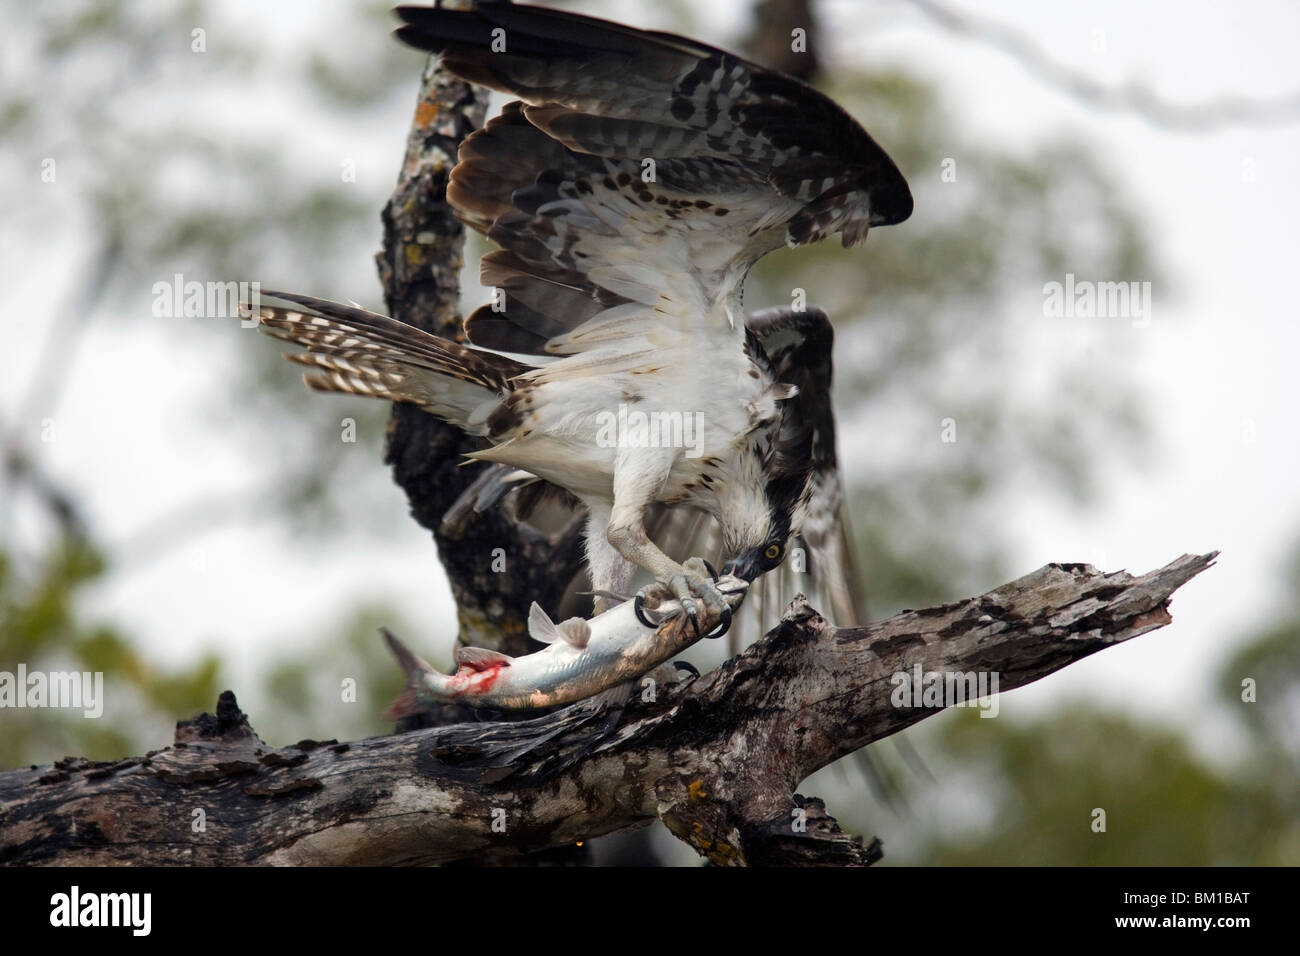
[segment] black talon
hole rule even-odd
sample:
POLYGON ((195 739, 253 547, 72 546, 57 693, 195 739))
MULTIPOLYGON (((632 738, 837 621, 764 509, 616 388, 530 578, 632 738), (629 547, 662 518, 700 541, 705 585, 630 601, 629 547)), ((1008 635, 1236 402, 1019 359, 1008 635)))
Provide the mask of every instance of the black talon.
POLYGON ((643 597, 639 592, 634 599, 634 613, 639 622, 651 629, 657 629, 657 625, 653 624, 643 613, 643 597))
POLYGON ((698 626, 698 620, 696 614, 689 614, 688 618, 695 635, 695 639, 698 640, 702 637, 698 626))
POLYGON ((732 623, 732 612, 730 607, 724 607, 719 625, 714 631, 705 635, 705 639, 716 639, 720 638, 726 634, 730 628, 732 623))
POLYGON ((700 673, 696 667, 688 662, 684 661, 674 661, 673 664, 676 669, 686 672, 694 679, 700 678, 700 673))

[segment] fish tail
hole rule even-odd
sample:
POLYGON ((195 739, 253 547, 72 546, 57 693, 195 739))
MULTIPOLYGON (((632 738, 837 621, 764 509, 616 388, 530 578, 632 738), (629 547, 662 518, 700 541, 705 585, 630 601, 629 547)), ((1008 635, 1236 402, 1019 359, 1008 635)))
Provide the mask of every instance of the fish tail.
POLYGON ((419 700, 417 692, 412 689, 408 688, 402 691, 390 704, 383 713, 384 720, 397 721, 420 713, 428 708, 419 700))
POLYGON ((407 680, 407 685, 385 711, 383 716, 388 720, 397 720, 414 715, 428 709, 429 689, 428 676, 437 673, 433 667, 413 653, 406 645, 386 628, 380 630, 390 650, 397 659, 402 668, 407 680))

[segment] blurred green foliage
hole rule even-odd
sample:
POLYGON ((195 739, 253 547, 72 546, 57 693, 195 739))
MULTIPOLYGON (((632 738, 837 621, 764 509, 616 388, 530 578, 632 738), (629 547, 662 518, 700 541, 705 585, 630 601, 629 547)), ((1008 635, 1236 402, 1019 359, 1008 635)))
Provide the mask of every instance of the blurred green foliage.
POLYGON ((85 756, 94 759, 114 759, 135 751, 147 741, 157 742, 159 720, 171 714, 185 714, 212 704, 218 691, 219 658, 213 653, 203 653, 191 667, 175 671, 161 671, 140 655, 128 637, 109 625, 83 619, 76 606, 79 592, 105 574, 105 560, 87 543, 71 535, 55 542, 32 575, 21 574, 6 554, 0 552, 0 669, 15 675, 19 661, 30 670, 100 672, 105 675, 103 694, 114 706, 103 708, 108 717, 86 719, 78 709, 7 709, 0 714, 0 766, 11 767, 60 755, 85 756))
POLYGON ((984 825, 970 829, 947 830, 939 813, 918 856, 918 862, 966 865, 1295 865, 1300 862, 1300 808, 1293 777, 1289 788, 1278 788, 1280 766, 1269 762, 1210 765, 1192 750, 1182 729, 1160 727, 1079 705, 1030 723, 983 719, 966 709, 947 719, 927 751, 951 779, 991 778, 995 784, 980 791, 980 799, 991 799, 984 825), (1093 830, 1097 809, 1104 811, 1105 831, 1093 830))

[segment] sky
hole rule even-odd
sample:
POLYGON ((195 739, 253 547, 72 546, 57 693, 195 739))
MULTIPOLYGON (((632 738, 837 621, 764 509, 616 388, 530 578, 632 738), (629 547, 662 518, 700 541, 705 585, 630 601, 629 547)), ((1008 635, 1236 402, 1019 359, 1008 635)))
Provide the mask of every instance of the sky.
MULTIPOLYGON (((828 62, 902 67, 935 83, 968 132, 1024 150, 1066 135, 1081 136, 1099 149, 1147 224, 1168 282, 1153 289, 1151 323, 1069 331, 1043 317, 1041 289, 1031 288, 1002 320, 1024 325, 1018 341, 1026 374, 1069 333, 1081 347, 1129 352, 1155 427, 1145 468, 1107 468, 1099 505, 1079 514, 1033 498, 1008 504, 1007 523, 1017 529, 1016 568, 1026 573, 1049 561, 1089 561, 1108 569, 1151 570, 1185 552, 1222 551, 1218 564, 1177 592, 1172 626, 1087 659, 1003 699, 1001 712, 1014 720, 1076 696, 1187 726, 1207 756, 1231 746, 1231 737, 1200 702, 1209 675, 1236 638, 1263 624, 1291 598, 1280 589, 1281 564, 1300 528, 1296 440, 1289 422, 1300 408, 1298 309, 1284 287, 1298 247, 1290 225, 1300 219, 1300 123, 1228 126, 1190 133, 1159 128, 1130 113, 1098 111, 1030 75, 1019 61, 978 41, 946 33, 907 2, 828 0, 822 5, 828 62)), ((328 628, 364 594, 417 626, 408 643, 448 651, 454 609, 427 533, 406 517, 406 502, 378 458, 378 436, 364 436, 357 453, 374 455, 374 468, 351 471, 372 507, 339 518, 335 548, 309 546, 274 519, 241 523, 204 536, 160 561, 131 566, 95 587, 88 609, 139 636, 160 663, 182 663, 216 642, 232 661, 230 679, 256 726, 258 708, 273 708, 254 682, 270 656, 292 655, 293 645, 273 646, 274 636, 328 628), (382 540, 365 528, 376 508, 388 515, 382 540)), ((92 524, 111 542, 124 542, 205 487, 246 495, 276 470, 200 428, 197 400, 243 401, 228 388, 238 351, 251 343, 234 333, 205 353, 184 347, 182 323, 96 321, 79 351, 54 419, 58 438, 43 446, 51 470, 88 502, 92 524)), ((1192 104, 1229 95, 1272 99, 1300 88, 1293 38, 1300 34, 1300 8, 1287 3, 1001 3, 953 5, 1019 30, 1055 61, 1104 85, 1139 83, 1171 102, 1192 104)), ((56 256, 1 231, 7 346, 0 355, 0 406, 9 418, 53 322, 49 299, 82 251, 75 221, 60 225, 56 256)), ((371 117, 359 131, 285 120, 293 95, 282 91, 240 108, 238 128, 286 137, 286 149, 356 157, 360 182, 378 211, 393 183, 409 119, 409 106, 371 117)), ((317 3, 236 4, 223 9, 231 24, 266 24, 271 55, 293 55, 295 25, 321 13, 317 3)), ((725 46, 742 34, 749 4, 728 0, 695 11, 699 38, 725 46)), ((610 3, 599 14, 645 26, 666 27, 668 15, 630 3, 610 3)), ((27 541, 40 530, 34 516, 19 513, 6 533, 27 541)), ((905 170, 914 182, 941 170, 905 170)), ((377 301, 374 280, 356 298, 377 301)), ((845 447, 847 462, 870 449, 845 447)))

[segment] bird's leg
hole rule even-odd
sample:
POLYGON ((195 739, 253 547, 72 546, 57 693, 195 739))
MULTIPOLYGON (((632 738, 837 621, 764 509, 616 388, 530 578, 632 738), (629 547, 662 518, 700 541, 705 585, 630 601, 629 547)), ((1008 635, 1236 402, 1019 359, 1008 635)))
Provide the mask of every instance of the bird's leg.
POLYGON ((648 538, 643 521, 645 512, 666 480, 676 453, 657 456, 651 455, 652 449, 637 448, 635 456, 621 453, 615 469, 614 498, 606 533, 609 543, 627 560, 647 570, 654 576, 656 584, 642 590, 639 597, 676 598, 698 632, 698 618, 703 605, 728 624, 731 608, 714 582, 715 576, 701 558, 693 558, 682 564, 673 561, 648 538))
POLYGON ((586 545, 591 584, 594 594, 594 610, 596 614, 602 613, 618 602, 606 596, 626 594, 636 567, 613 546, 607 535, 611 512, 611 506, 607 501, 587 500, 586 545))
POLYGON ((710 566, 702 558, 694 557, 679 565, 669 560, 668 566, 674 570, 665 571, 653 584, 641 589, 635 599, 638 618, 648 626, 656 626, 662 619, 646 618, 641 611, 649 597, 651 607, 657 607, 665 598, 677 600, 698 637, 720 638, 730 629, 732 610, 716 584, 717 578, 710 566), (699 619, 702 609, 701 605, 720 618, 720 624, 708 634, 700 634, 699 619))

